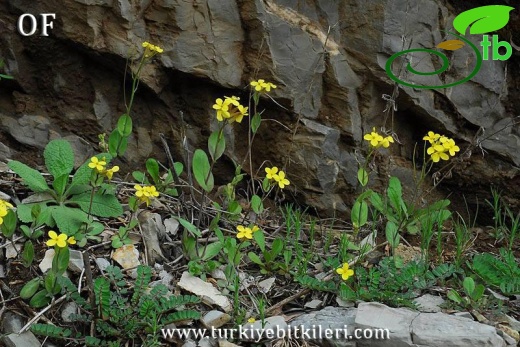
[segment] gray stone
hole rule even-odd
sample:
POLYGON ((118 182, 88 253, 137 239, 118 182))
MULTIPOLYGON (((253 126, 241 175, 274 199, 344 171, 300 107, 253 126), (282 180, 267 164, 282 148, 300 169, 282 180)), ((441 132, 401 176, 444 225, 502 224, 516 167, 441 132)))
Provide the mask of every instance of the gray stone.
POLYGON ((474 321, 474 318, 470 312, 464 311, 466 312, 457 312, 453 315, 461 318, 465 318, 474 321))
MULTIPOLYGON (((349 335, 353 334, 355 327, 354 325, 356 317, 356 309, 354 308, 344 309, 346 308, 325 307, 322 310, 302 315, 290 322, 291 328, 311 329, 315 331, 319 325, 324 329, 332 329, 341 331, 347 327, 347 331, 349 335)), ((356 342, 347 340, 342 338, 325 338, 321 339, 312 339, 308 342, 311 342, 326 346, 337 347, 356 347, 356 342)))
POLYGON ((145 210, 140 213, 138 217, 140 224, 142 232, 143 241, 146 245, 147 257, 148 262, 153 263, 160 260, 165 259, 161 249, 159 239, 159 235, 165 235, 165 229, 160 215, 156 213, 152 213, 145 210))
POLYGON ((261 338, 265 338, 267 336, 278 336, 278 331, 288 329, 288 325, 284 317, 280 316, 272 316, 265 319, 263 323, 259 319, 253 323, 242 325, 242 328, 244 332, 244 337, 247 337, 243 340, 257 340, 261 338), (260 336, 259 332, 262 332, 262 336, 260 336))
POLYGON ((19 335, 15 333, 10 334, 1 338, 1 340, 4 344, 4 346, 9 347, 39 347, 42 345, 32 332, 27 331, 19 335))
POLYGON ((84 263, 83 256, 82 252, 75 250, 70 250, 70 256, 68 268, 72 271, 77 273, 81 273, 83 271, 84 267, 84 263))
POLYGON ((22 317, 12 312, 8 311, 3 314, 2 319, 2 331, 4 334, 17 333, 21 330, 24 324, 23 321, 22 317))
POLYGON ((505 342, 497 333, 494 327, 454 316, 438 313, 421 313, 410 325, 413 342, 420 345, 424 345, 434 347, 450 346, 455 347, 465 347, 469 346, 476 347, 500 347, 505 346, 505 342))
POLYGON ((201 347, 217 347, 218 345, 218 341, 215 339, 209 337, 205 337, 198 341, 198 346, 201 347))
POLYGON ((441 306, 445 301, 442 297, 429 294, 426 294, 416 299, 413 301, 417 306, 418 310, 422 312, 426 312, 430 313, 441 312, 440 304, 441 306))
POLYGON ((205 327, 209 329, 214 328, 218 328, 226 324, 231 320, 231 316, 228 314, 220 311, 214 310, 208 312, 202 317, 201 318, 201 322, 205 327))
POLYGON ((64 322, 70 323, 75 321, 69 317, 74 314, 78 314, 79 313, 78 309, 78 305, 74 302, 67 302, 62 308, 61 316, 64 322))
POLYGON ((370 345, 365 341, 359 341, 358 346, 412 346, 414 341, 412 341, 411 328, 412 322, 421 314, 407 309, 399 309, 391 308, 382 304, 376 303, 361 303, 358 307, 355 323, 357 327, 365 328, 388 329, 390 333, 390 340, 385 342, 381 341, 370 341, 370 345))
POLYGON ((24 115, 16 119, 8 117, 5 117, 2 122, 7 128, 9 132, 16 140, 22 144, 33 146, 43 149, 49 141, 50 120, 45 117, 38 115, 24 115))
POLYGON ((107 267, 111 265, 109 261, 104 258, 96 258, 95 261, 98 267, 101 271, 104 271, 107 267))
POLYGON ((183 347, 197 347, 197 343, 195 341, 191 340, 187 340, 182 346, 183 347))

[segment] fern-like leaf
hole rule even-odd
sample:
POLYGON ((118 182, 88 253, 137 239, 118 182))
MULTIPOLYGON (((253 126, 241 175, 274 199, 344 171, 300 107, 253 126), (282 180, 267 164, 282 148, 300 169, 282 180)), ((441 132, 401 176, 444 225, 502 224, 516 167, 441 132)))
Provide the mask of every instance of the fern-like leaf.
POLYGON ((72 333, 71 329, 67 329, 53 325, 49 324, 44 324, 36 323, 31 326, 31 330, 34 334, 51 337, 56 338, 65 338, 69 337, 72 333))
POLYGON ((165 325, 176 322, 180 321, 191 320, 196 320, 200 319, 200 313, 196 311, 192 310, 185 310, 177 312, 176 312, 169 314, 161 319, 161 324, 165 325))
POLYGON ((132 303, 133 305, 137 304, 138 300, 142 296, 151 280, 152 273, 151 268, 147 266, 139 265, 137 268, 137 278, 135 282, 134 292, 132 298, 132 303))
POLYGON ((95 299, 98 310, 98 315, 104 319, 108 318, 110 310, 110 285, 107 279, 103 277, 98 277, 94 282, 94 289, 95 299))

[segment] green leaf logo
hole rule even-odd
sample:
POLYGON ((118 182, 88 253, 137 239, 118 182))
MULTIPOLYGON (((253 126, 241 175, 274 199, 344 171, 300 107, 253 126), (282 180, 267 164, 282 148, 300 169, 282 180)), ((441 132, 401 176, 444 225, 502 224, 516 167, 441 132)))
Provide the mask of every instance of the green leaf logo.
POLYGON ((514 7, 499 5, 489 5, 475 8, 464 12, 460 14, 454 19, 453 24, 454 28, 463 35, 465 35, 467 28, 471 26, 470 30, 470 34, 483 34, 498 30, 504 27, 509 22, 509 12, 514 9, 514 7))

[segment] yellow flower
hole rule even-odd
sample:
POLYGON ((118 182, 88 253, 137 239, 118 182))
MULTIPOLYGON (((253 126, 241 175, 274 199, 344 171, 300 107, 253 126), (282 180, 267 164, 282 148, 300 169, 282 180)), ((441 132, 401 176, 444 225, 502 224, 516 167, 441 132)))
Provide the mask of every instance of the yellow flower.
POLYGON ((445 150, 443 146, 439 145, 434 145, 436 146, 429 147, 427 150, 427 154, 429 154, 430 155, 433 162, 436 163, 440 161, 440 159, 444 160, 448 160, 449 159, 449 155, 445 153, 445 150))
POLYGON ((387 136, 380 141, 380 146, 381 144, 384 148, 388 148, 390 145, 390 143, 394 143, 394 140, 392 136, 387 136))
POLYGON ((454 140, 443 135, 437 134, 430 131, 427 136, 422 137, 424 140, 429 142, 431 145, 427 150, 427 154, 430 155, 431 160, 435 163, 439 162, 441 160, 449 160, 450 156, 456 156, 454 155, 461 150, 456 144, 454 140))
POLYGON ((264 85, 265 90, 268 92, 272 91, 270 90, 272 89, 270 88, 275 89, 278 87, 272 83, 268 82, 267 81, 264 85))
POLYGON ((144 57, 148 58, 152 57, 158 53, 163 53, 163 49, 160 47, 152 44, 146 41, 142 43, 142 47, 145 48, 144 57))
POLYGON ((446 142, 443 143, 443 147, 448 151, 451 156, 455 156, 456 152, 460 152, 460 148, 456 145, 454 140, 452 139, 447 139, 446 142))
POLYGON ((119 171, 119 166, 113 166, 112 168, 105 171, 104 172, 104 173, 109 180, 112 179, 114 173, 119 171))
POLYGON ((378 147, 380 143, 381 142, 385 139, 375 131, 375 128, 373 128, 373 130, 371 133, 367 134, 364 135, 364 140, 368 141, 372 147, 378 147))
POLYGON ((256 321, 257 320, 253 317, 251 317, 248 319, 248 323, 255 323, 256 321))
POLYGON ((262 91, 263 87, 265 81, 263 79, 259 79, 259 80, 250 82, 252 83, 249 84, 254 87, 254 89, 258 92, 262 91))
POLYGON ((145 186, 143 187, 139 185, 135 185, 134 188, 136 190, 135 195, 140 201, 141 202, 145 202, 148 207, 151 202, 151 198, 158 197, 159 195, 159 191, 158 193, 155 186, 145 186))
POLYGON ((72 236, 67 239, 67 243, 72 244, 70 245, 76 244, 76 241, 74 236, 72 236))
POLYGON ((432 144, 436 142, 440 137, 440 135, 433 132, 434 131, 429 131, 427 135, 423 137, 423 140, 428 141, 432 144))
POLYGON ((342 267, 336 269, 336 272, 341 276, 343 280, 347 280, 350 277, 354 275, 354 271, 351 269, 349 269, 349 264, 347 263, 343 263, 342 267))
POLYGON ((8 209, 13 207, 13 205, 6 201, 2 199, 0 199, 0 225, 3 224, 3 217, 5 217, 7 215, 8 211, 8 209))
POLYGON ((88 168, 89 167, 96 170, 98 173, 102 173, 105 169, 106 164, 107 165, 106 160, 103 156, 102 160, 100 160, 96 157, 92 157, 90 163, 88 164, 88 168))
POLYGON ((233 111, 235 112, 230 113, 230 118, 229 122, 232 123, 234 122, 241 123, 243 117, 248 115, 247 110, 248 112, 248 107, 245 107, 239 104, 237 107, 233 107, 233 111))
POLYGON ((223 100, 224 99, 218 98, 213 106, 213 107, 217 112, 217 117, 218 121, 223 121, 225 117, 229 119, 230 115, 228 111, 229 107, 227 103, 223 100))
POLYGON ((274 178, 278 184, 281 189, 286 188, 284 187, 290 184, 290 182, 286 177, 285 179, 285 174, 283 171, 279 171, 278 175, 274 178))
POLYGON ((269 179, 276 179, 278 170, 278 168, 276 167, 269 168, 267 167, 265 168, 266 176, 269 179))
POLYGON ((255 88, 253 89, 257 92, 270 92, 272 87, 272 89, 273 89, 277 88, 275 87, 277 86, 270 82, 264 82, 266 81, 262 79, 258 79, 260 80, 250 82, 250 85, 255 88))
POLYGON ((253 237, 251 228, 242 226, 243 225, 238 225, 240 226, 237 226, 238 233, 237 233, 236 237, 241 240, 250 239, 254 238, 253 237))
POLYGON ((52 247, 56 245, 60 248, 63 248, 67 246, 67 242, 66 244, 67 238, 68 238, 66 234, 62 233, 59 236, 54 230, 53 232, 52 230, 48 232, 49 239, 46 243, 47 246, 52 247))

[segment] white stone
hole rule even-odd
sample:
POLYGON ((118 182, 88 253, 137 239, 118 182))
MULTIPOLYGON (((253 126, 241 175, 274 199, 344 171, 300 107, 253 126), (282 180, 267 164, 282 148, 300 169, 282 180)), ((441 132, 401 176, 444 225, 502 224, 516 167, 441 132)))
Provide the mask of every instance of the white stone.
POLYGON ((139 258, 139 254, 138 250, 131 243, 130 245, 125 245, 115 250, 112 255, 112 259, 116 261, 124 269, 128 269, 137 267, 140 263, 139 258))
POLYGON ((199 278, 192 275, 188 272, 184 272, 181 277, 178 283, 178 286, 189 292, 194 294, 200 297, 202 301, 210 305, 216 305, 223 309, 226 312, 230 312, 232 309, 232 305, 228 298, 220 292, 211 284, 202 280, 199 278))
POLYGON ((52 263, 55 253, 54 249, 52 248, 50 249, 49 249, 45 252, 44 257, 41 262, 40 261, 39 267, 42 272, 42 273, 46 273, 48 270, 52 268, 52 263))

